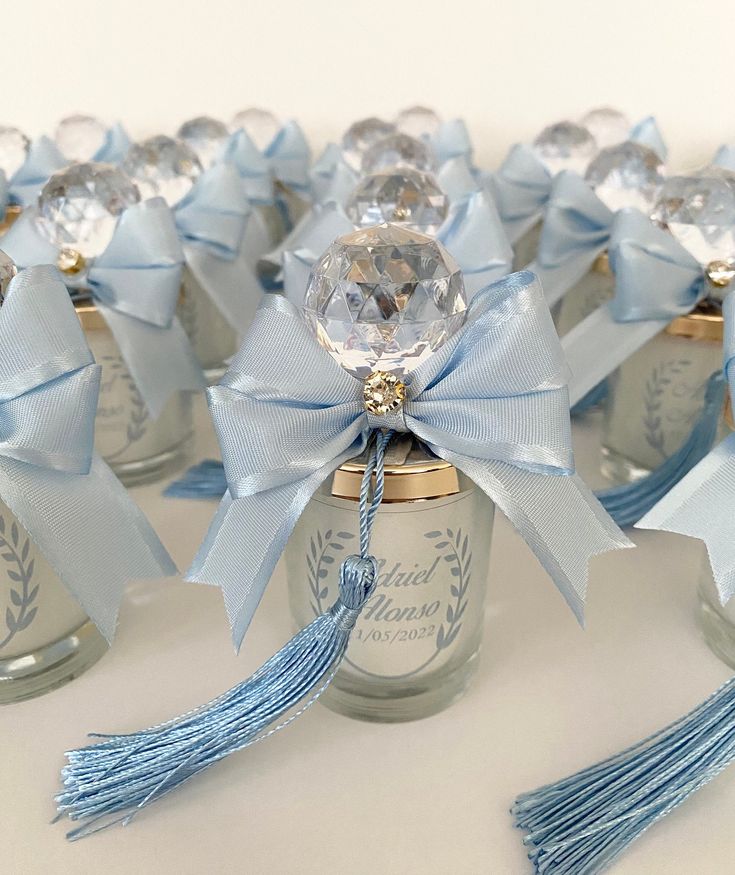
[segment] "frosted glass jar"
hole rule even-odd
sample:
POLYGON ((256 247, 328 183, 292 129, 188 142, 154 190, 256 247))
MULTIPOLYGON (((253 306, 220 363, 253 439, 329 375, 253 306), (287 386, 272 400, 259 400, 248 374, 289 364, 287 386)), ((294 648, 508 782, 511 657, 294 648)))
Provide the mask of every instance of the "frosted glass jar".
POLYGON ((75 306, 91 350, 98 364, 102 366, 101 386, 95 423, 95 448, 124 484, 145 482, 158 479, 182 462, 193 429, 190 394, 178 391, 169 400, 158 418, 152 419, 123 359, 118 346, 107 324, 92 301, 75 301, 75 306))
POLYGON ((543 225, 543 221, 539 221, 520 237, 513 247, 514 252, 513 267, 514 271, 521 270, 528 266, 536 257, 542 229, 543 225))
POLYGON ((559 336, 562 337, 588 316, 613 297, 615 285, 614 277, 610 268, 607 252, 603 252, 596 259, 589 271, 584 275, 580 281, 567 291, 559 303, 555 317, 555 322, 559 336))
POLYGON ((699 580, 698 591, 698 619, 705 641, 713 652, 728 665, 735 669, 735 598, 731 598, 724 607, 720 602, 714 581, 708 557, 705 553, 699 580))
MULTIPOLYGON (((495 506, 475 484, 450 465, 409 442, 390 447, 386 459, 385 496, 375 520, 370 551, 380 563, 377 586, 354 629, 345 660, 322 700, 328 707, 352 717, 377 721, 400 721, 421 718, 446 708, 464 692, 476 667, 483 628, 483 610, 495 506)), ((339 565, 346 556, 359 552, 357 499, 364 465, 359 459, 343 465, 315 494, 299 520, 285 551, 291 607, 297 627, 302 628, 333 603, 337 594, 339 565)))
POLYGON ((207 380, 210 384, 218 382, 227 369, 227 361, 237 352, 239 339, 237 333, 190 270, 184 267, 182 278, 182 291, 177 310, 177 314, 186 333, 207 380))
POLYGON ((679 449, 686 440, 704 404, 706 385, 711 375, 722 368, 723 321, 721 312, 704 307, 687 316, 678 317, 669 326, 630 357, 610 378, 603 425, 602 446, 603 455, 602 472, 614 483, 630 482, 648 474, 679 449))
POLYGON ((106 652, 108 645, 76 600, 71 596, 8 507, 0 501, 0 704, 15 702, 45 693, 75 678, 92 665, 106 652))

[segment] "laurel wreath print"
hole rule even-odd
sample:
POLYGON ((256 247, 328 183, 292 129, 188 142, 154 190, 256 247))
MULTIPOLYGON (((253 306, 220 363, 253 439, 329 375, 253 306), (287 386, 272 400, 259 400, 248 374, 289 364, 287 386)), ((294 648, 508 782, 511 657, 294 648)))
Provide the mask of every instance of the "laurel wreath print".
POLYGON ((663 425, 663 397, 667 388, 691 363, 686 360, 671 360, 654 367, 644 386, 643 401, 645 413, 643 418, 644 434, 647 444, 665 459, 666 455, 665 447, 666 435, 663 425))
POLYGON ((142 396, 132 376, 129 372, 121 356, 106 355, 99 358, 108 373, 113 375, 109 385, 113 385, 119 379, 127 388, 130 407, 130 417, 126 430, 126 443, 113 454, 107 457, 107 461, 112 461, 126 452, 132 444, 141 439, 146 433, 149 416, 148 411, 142 396))
POLYGON ((28 628, 37 616, 38 606, 34 605, 39 591, 39 585, 32 586, 35 560, 29 557, 31 544, 29 537, 21 538, 18 524, 13 520, 8 533, 5 518, 0 514, 0 555, 6 566, 6 576, 10 582, 9 597, 10 603, 5 612, 5 631, 0 643, 0 651, 20 632, 28 628))

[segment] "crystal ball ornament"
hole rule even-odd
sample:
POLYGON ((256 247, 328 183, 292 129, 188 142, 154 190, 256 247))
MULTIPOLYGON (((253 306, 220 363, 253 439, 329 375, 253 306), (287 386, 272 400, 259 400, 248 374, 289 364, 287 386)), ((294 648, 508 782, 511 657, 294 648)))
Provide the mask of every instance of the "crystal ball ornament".
POLYGON ((62 119, 58 124, 55 135, 56 144, 64 157, 69 161, 78 162, 90 162, 105 142, 107 131, 105 124, 93 116, 76 114, 62 119))
POLYGON ((597 153, 598 149, 595 139, 586 128, 572 122, 564 121, 549 126, 542 130, 533 142, 532 147, 535 155, 553 177, 563 170, 571 170, 583 175, 591 161, 597 153))
POLYGON ((268 147, 280 130, 280 122, 274 114, 266 110, 258 108, 248 108, 237 113, 233 118, 229 129, 233 132, 243 129, 258 149, 262 152, 268 147))
POLYGON ((429 147, 420 140, 402 133, 395 133, 377 141, 363 155, 361 169, 362 173, 369 173, 390 167, 411 167, 418 170, 429 171, 434 169, 435 163, 429 147))
POLYGON ((122 164, 122 168, 136 184, 143 199, 160 196, 172 207, 179 203, 191 189, 202 170, 202 166, 196 155, 185 143, 167 136, 158 135, 131 146, 122 164))
POLYGON ((705 268, 713 261, 726 261, 735 256, 735 173, 716 167, 708 167, 695 173, 671 177, 665 181, 652 214, 653 220, 666 227, 690 254, 705 268))
POLYGON ((326 251, 312 269, 303 307, 305 317, 320 343, 346 370, 360 379, 379 371, 396 375, 399 379, 422 363, 448 340, 464 323, 467 305, 463 279, 458 266, 441 244, 432 238, 393 224, 385 224, 352 232, 337 239, 326 251))
POLYGON ((84 163, 72 165, 52 175, 39 194, 37 224, 40 232, 60 250, 59 268, 70 274, 81 272, 84 260, 100 255, 109 245, 121 214, 140 200, 140 195, 135 185, 123 171, 112 165, 100 163, 84 163))
POLYGON ((664 165, 658 154, 648 147, 631 141, 627 141, 601 150, 586 171, 585 178, 605 205, 613 212, 626 207, 634 207, 649 215, 656 202, 664 180, 664 165))
POLYGON ((363 178, 348 198, 344 209, 348 217, 357 227, 367 227, 384 223, 394 223, 410 229, 434 236, 446 218, 449 207, 448 198, 442 191, 433 175, 406 167, 400 167, 377 172, 363 178))
POLYGON ((398 131, 418 139, 429 138, 438 132, 441 122, 440 118, 435 111, 427 107, 417 105, 405 109, 399 113, 396 119, 395 126, 398 131))
POLYGON ((377 142, 394 133, 395 129, 392 124, 371 116, 353 123, 344 134, 341 144, 343 156, 348 165, 357 171, 361 170, 364 156, 368 149, 377 142))
POLYGON ((25 162, 30 148, 30 139, 16 127, 0 126, 0 168, 4 173, 7 179, 11 178, 25 162))
POLYGON ((583 116, 580 123, 594 138, 600 150, 628 140, 631 128, 631 124, 628 118, 620 111, 611 107, 605 106, 592 109, 583 116))
POLYGON ((229 134, 227 126, 219 120, 206 116, 200 116, 184 122, 180 127, 177 133, 177 138, 184 143, 194 152, 203 168, 209 168, 222 150, 223 145, 229 134))

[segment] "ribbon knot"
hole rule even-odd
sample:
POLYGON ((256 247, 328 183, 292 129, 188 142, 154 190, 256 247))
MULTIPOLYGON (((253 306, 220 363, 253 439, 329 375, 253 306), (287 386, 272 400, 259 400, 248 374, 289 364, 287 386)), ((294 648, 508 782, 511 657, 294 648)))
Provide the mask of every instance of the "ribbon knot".
POLYGON ((362 557, 355 554, 346 558, 340 568, 339 587, 339 598, 330 611, 335 623, 343 632, 350 632, 354 627, 363 607, 374 591, 377 580, 377 565, 375 560, 372 556, 362 557))

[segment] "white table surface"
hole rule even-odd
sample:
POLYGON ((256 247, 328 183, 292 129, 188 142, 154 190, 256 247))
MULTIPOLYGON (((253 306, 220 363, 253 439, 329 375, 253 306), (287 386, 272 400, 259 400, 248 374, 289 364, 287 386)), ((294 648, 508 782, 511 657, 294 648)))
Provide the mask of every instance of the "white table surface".
MULTIPOLYGON (((232 757, 146 811, 128 828, 115 828, 74 844, 64 840, 65 824, 49 825, 63 750, 81 744, 88 730, 133 731, 198 705, 243 679, 291 635, 283 569, 277 569, 239 657, 234 655, 219 590, 170 580, 129 585, 113 650, 81 678, 43 697, 0 709, 0 872, 10 875, 194 873, 408 875, 524 875, 532 870, 507 810, 516 794, 581 768, 633 742, 687 711, 731 675, 700 640, 692 612, 701 545, 677 536, 635 532, 638 548, 594 560, 584 633, 536 561, 504 519, 495 531, 484 644, 480 669, 467 695, 446 712, 415 723, 384 725, 353 721, 319 706, 267 742, 232 757)), ((620 875, 719 875, 735 869, 735 768, 704 789, 642 837, 612 869, 620 875)), ((133 490, 181 569, 188 565, 214 510, 215 502, 162 499, 160 483, 133 490)), ((590 457, 596 437, 590 427, 577 430, 581 458, 590 457)), ((196 457, 217 453, 213 436, 201 427, 196 457)))

